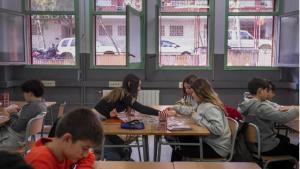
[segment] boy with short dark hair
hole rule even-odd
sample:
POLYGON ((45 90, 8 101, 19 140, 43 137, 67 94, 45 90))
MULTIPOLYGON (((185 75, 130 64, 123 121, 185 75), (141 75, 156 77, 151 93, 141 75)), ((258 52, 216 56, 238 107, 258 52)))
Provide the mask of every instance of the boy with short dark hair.
POLYGON ((296 107, 292 107, 285 112, 283 112, 276 108, 266 101, 269 97, 270 85, 268 81, 264 79, 254 78, 248 84, 248 90, 253 97, 254 98, 245 99, 240 105, 239 103, 239 108, 244 116, 245 117, 245 121, 253 123, 258 126, 260 131, 261 145, 261 151, 263 155, 291 155, 297 159, 299 158, 298 149, 299 147, 295 145, 289 143, 288 140, 281 136, 277 136, 273 129, 274 123, 278 123, 283 124, 296 118, 299 116, 299 109, 296 107))
POLYGON ((45 103, 42 98, 44 92, 43 85, 39 80, 28 80, 21 85, 21 87, 25 101, 28 103, 21 108, 17 105, 11 105, 5 108, 5 115, 9 116, 10 120, 8 124, 0 128, 0 150, 7 150, 11 151, 18 149, 25 138, 26 127, 29 120, 33 118, 42 113, 47 111, 47 107, 45 103))
POLYGON ((63 169, 70 168, 75 165, 77 169, 92 168, 95 160, 95 157, 93 153, 89 151, 89 149, 98 145, 102 145, 103 135, 103 130, 100 122, 96 114, 92 110, 85 108, 81 108, 70 112, 64 115, 58 123, 56 130, 55 136, 53 139, 49 138, 43 138, 37 141, 34 146, 26 156, 25 159, 28 163, 36 169, 63 169))

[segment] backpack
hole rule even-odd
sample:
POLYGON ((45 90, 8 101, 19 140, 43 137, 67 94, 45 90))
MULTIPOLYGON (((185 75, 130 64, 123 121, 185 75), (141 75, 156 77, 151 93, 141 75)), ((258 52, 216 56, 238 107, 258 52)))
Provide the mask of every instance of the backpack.
POLYGON ((234 152, 233 156, 232 161, 239 162, 252 162, 256 161, 253 156, 250 149, 249 148, 247 144, 246 138, 246 134, 247 128, 249 123, 245 122, 240 122, 239 120, 239 126, 235 143, 234 152))

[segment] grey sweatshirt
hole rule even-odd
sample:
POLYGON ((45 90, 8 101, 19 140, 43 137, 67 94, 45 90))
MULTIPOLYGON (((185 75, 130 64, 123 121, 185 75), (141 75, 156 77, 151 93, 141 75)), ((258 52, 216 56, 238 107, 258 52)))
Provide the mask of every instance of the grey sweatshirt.
POLYGON ((19 133, 25 133, 27 122, 28 124, 29 120, 35 117, 39 114, 47 111, 47 107, 44 101, 34 101, 23 106, 20 112, 20 114, 18 117, 17 113, 14 113, 10 115, 10 128, 19 133))
POLYGON ((194 122, 195 122, 201 126, 205 127, 210 131, 210 135, 204 138, 204 142, 205 142, 213 148, 219 155, 223 157, 227 157, 230 151, 231 147, 231 134, 228 123, 227 119, 225 116, 224 112, 223 112, 216 106, 210 103, 201 103, 197 108, 197 112, 193 112, 192 114, 192 118, 194 122))
POLYGON ((283 124, 298 117, 299 113, 299 110, 295 108, 291 108, 286 112, 282 112, 273 106, 267 101, 260 101, 255 98, 244 100, 240 105, 239 103, 239 108, 244 116, 245 117, 245 121, 253 123, 258 126, 258 127, 260 131, 261 147, 261 151, 264 152, 270 151, 278 145, 280 140, 276 137, 276 134, 273 129, 274 123, 279 123, 283 124))
POLYGON ((191 96, 187 96, 186 98, 183 98, 175 103, 177 104, 173 106, 173 109, 177 112, 184 115, 189 115, 194 111, 196 111, 198 104, 191 96))

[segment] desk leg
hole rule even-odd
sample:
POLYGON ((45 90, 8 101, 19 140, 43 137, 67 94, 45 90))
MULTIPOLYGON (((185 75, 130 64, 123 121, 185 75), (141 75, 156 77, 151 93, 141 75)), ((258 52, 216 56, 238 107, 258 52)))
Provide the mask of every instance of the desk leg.
POLYGON ((104 159, 104 155, 105 141, 105 137, 104 135, 103 141, 101 147, 101 153, 100 160, 103 161, 104 159))
POLYGON ((158 144, 157 148, 158 150, 157 157, 156 161, 159 162, 160 161, 161 151, 162 135, 161 137, 159 137, 158 143, 156 144, 158 144))
POLYGON ((143 140, 143 153, 144 161, 149 161, 149 149, 148 140, 148 136, 146 135, 144 135, 142 136, 143 140))
POLYGON ((200 151, 199 149, 200 155, 200 161, 203 161, 203 145, 202 138, 200 135, 199 140, 199 142, 200 146, 199 144, 200 151))
POLYGON ((155 135, 154 136, 154 150, 153 154, 154 152, 153 157, 153 161, 157 161, 157 147, 158 141, 160 137, 161 136, 155 135))

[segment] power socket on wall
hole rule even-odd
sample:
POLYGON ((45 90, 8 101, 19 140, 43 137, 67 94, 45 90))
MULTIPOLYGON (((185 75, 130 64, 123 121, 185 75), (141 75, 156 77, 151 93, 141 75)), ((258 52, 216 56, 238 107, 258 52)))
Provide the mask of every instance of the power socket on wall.
POLYGON ((56 82, 52 80, 43 80, 41 81, 45 87, 55 87, 56 86, 56 82))
POLYGON ((122 81, 109 81, 109 87, 112 88, 118 87, 122 87, 122 81))
POLYGON ((179 88, 183 88, 183 83, 181 82, 179 82, 178 86, 179 88))

